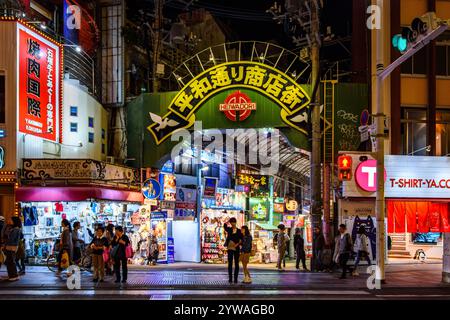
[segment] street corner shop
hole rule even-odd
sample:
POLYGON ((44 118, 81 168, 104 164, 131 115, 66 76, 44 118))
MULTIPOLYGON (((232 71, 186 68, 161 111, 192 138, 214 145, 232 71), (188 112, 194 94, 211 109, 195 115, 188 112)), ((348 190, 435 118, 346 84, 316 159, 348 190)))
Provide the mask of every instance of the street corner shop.
MULTIPOLYGON (((444 235, 450 231, 450 212, 449 208, 450 196, 450 159, 446 157, 405 156, 385 155, 385 188, 387 231, 392 240, 392 249, 389 253, 389 257, 413 258, 417 250, 423 250, 428 258, 442 259, 444 235)), ((376 161, 369 154, 349 152, 340 152, 352 158, 352 175, 350 181, 342 181, 342 197, 339 201, 340 215, 341 222, 347 223, 354 234, 356 229, 353 225, 365 225, 371 236, 372 247, 375 251, 376 214, 375 209, 376 175, 376 161)))
POLYGON ((52 253, 56 240, 60 237, 62 219, 67 219, 71 224, 78 220, 81 226, 80 237, 88 243, 95 231, 97 225, 105 226, 109 224, 120 225, 131 231, 133 229, 132 218, 133 214, 138 211, 143 201, 138 178, 138 171, 132 168, 124 167, 87 159, 25 159, 21 173, 21 184, 15 191, 15 197, 18 204, 18 214, 23 218, 26 253, 30 263, 45 264, 48 257, 52 253))

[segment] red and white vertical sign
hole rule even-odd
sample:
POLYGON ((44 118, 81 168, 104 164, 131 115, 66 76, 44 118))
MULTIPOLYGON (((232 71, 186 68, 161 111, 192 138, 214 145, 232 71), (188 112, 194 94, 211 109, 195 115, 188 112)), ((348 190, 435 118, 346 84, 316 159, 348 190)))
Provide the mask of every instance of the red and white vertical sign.
POLYGON ((61 84, 62 78, 60 65, 61 61, 61 47, 57 44, 49 40, 19 23, 18 24, 18 86, 19 90, 18 97, 18 127, 20 132, 56 142, 59 142, 59 137, 61 90, 61 84))

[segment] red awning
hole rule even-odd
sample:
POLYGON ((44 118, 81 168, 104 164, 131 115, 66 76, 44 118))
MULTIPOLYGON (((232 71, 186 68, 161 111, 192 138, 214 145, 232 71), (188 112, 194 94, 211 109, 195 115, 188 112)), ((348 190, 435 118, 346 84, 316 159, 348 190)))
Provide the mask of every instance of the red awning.
POLYGON ((140 192, 125 190, 120 190, 89 186, 85 187, 43 187, 31 186, 29 187, 21 187, 16 190, 16 201, 21 202, 56 202, 60 201, 67 202, 85 201, 89 199, 135 202, 143 202, 143 196, 140 192))

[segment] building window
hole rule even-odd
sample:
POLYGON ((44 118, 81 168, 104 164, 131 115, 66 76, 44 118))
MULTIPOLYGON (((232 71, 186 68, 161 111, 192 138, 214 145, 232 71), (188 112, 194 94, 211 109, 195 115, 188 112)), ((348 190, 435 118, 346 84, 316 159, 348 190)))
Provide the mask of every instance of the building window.
POLYGON ((436 156, 450 156, 450 110, 437 110, 436 113, 436 156))
POLYGON ((5 123, 6 117, 6 86, 5 75, 0 74, 0 123, 5 123))
POLYGON ((88 125, 90 128, 94 128, 94 118, 92 117, 88 117, 88 125))
POLYGON ((88 139, 89 143, 94 143, 94 133, 90 132, 88 134, 88 139))
POLYGON ((105 104, 110 104, 114 105, 121 104, 124 100, 122 91, 123 89, 122 51, 123 47, 121 30, 122 22, 122 11, 123 9, 121 4, 104 6, 101 10, 101 24, 102 44, 101 48, 102 66, 101 65, 103 83, 102 90, 102 102, 105 104))
POLYGON ((424 75, 427 74, 427 50, 420 50, 414 55, 401 65, 401 74, 405 74, 424 75))
POLYGON ((402 137, 402 146, 403 154, 408 155, 423 156, 427 155, 426 147, 427 139, 426 109, 407 108, 403 108, 402 111, 401 129, 402 137))
POLYGON ((105 155, 105 148, 106 148, 104 143, 102 143, 101 151, 103 155, 104 153, 105 155))
POLYGON ((76 106, 70 106, 70 116, 74 116, 74 117, 78 116, 78 107, 76 106))
POLYGON ((78 124, 76 123, 70 123, 70 132, 78 132, 78 124))
POLYGON ((105 129, 102 128, 101 135, 102 139, 104 140, 106 137, 106 133, 105 129))

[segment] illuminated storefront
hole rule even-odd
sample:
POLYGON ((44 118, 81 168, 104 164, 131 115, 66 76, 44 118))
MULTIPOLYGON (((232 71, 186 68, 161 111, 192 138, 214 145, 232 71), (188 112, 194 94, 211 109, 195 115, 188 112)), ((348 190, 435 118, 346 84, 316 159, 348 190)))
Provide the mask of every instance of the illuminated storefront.
MULTIPOLYGON (((385 160, 385 187, 387 232, 392 240, 392 250, 388 253, 393 257, 413 258, 417 250, 423 250, 428 258, 442 258, 442 248, 443 234, 450 232, 449 218, 450 186, 450 160, 446 157, 402 156, 386 155, 385 160)), ((375 198, 376 184, 376 162, 370 155, 359 153, 345 153, 352 157, 352 180, 343 182, 343 197, 340 201, 340 220, 347 223, 354 236, 358 226, 364 225, 371 241, 371 247, 372 255, 375 255, 376 231, 375 198)))

